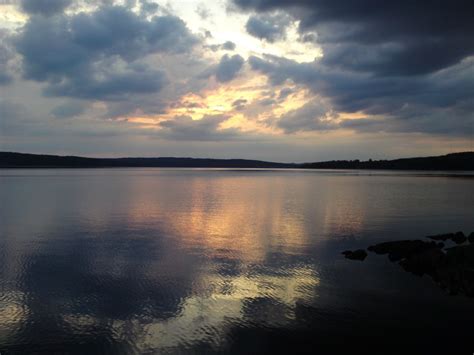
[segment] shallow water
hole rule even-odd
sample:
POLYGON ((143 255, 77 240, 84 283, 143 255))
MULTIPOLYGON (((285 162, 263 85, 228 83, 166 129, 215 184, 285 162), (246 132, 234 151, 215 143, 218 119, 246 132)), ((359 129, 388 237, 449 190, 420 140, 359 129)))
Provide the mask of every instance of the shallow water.
POLYGON ((339 346, 365 342, 386 344, 449 345, 449 335, 456 335, 456 341, 467 349, 471 343, 474 300, 463 296, 449 296, 428 278, 407 274, 383 257, 371 255, 363 262, 345 260, 340 252, 347 249, 365 248, 372 243, 390 240, 423 238, 428 235, 461 230, 468 234, 474 230, 474 180, 472 176, 451 176, 441 172, 429 174, 399 172, 349 171, 156 169, 28 169, 0 171, 0 353, 130 353, 265 352, 289 345, 294 351, 330 344, 339 346))

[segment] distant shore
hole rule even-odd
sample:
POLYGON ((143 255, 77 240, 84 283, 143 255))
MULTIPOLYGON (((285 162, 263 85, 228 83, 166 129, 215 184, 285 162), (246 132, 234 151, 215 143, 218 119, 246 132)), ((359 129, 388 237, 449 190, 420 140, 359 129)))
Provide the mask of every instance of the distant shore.
POLYGON ((11 152, 0 152, 0 168, 126 168, 141 167, 188 168, 264 168, 283 169, 287 168, 306 169, 339 169, 362 170, 420 170, 433 171, 437 170, 444 171, 474 171, 474 152, 466 152, 454 153, 441 156, 408 158, 391 160, 369 160, 365 161, 355 160, 338 160, 308 163, 286 163, 270 162, 257 160, 237 159, 178 158, 174 157, 140 158, 93 158, 74 156, 43 155, 11 152))

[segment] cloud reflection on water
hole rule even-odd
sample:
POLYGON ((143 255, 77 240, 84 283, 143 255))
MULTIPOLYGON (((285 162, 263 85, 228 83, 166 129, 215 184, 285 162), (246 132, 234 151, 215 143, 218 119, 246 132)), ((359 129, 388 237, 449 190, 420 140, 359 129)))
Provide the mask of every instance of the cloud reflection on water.
POLYGON ((324 330, 329 319, 340 328, 338 323, 326 314, 340 314, 343 319, 353 317, 354 309, 381 305, 359 295, 390 295, 393 280, 383 281, 368 262, 349 271, 339 254, 343 248, 339 243, 357 243, 357 236, 397 234, 417 226, 416 235, 438 223, 449 223, 433 216, 449 204, 458 229, 470 219, 464 207, 473 203, 465 193, 467 181, 432 178, 412 178, 365 176, 336 176, 290 172, 260 172, 135 169, 90 171, 38 171, 14 177, 2 176, 0 214, 2 225, 0 232, 0 350, 91 353, 97 352, 132 353, 161 350, 220 349, 233 345, 236 329, 291 329, 311 319, 324 316, 317 326, 324 330), (422 211, 419 201, 426 201, 422 211))

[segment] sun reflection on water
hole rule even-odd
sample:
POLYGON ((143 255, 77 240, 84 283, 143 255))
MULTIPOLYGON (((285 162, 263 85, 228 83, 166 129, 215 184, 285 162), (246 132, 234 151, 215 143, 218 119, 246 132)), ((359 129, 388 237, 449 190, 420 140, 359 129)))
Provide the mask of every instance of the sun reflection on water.
MULTIPOLYGON (((357 232, 365 226, 369 209, 358 197, 363 189, 347 186, 343 177, 316 177, 293 172, 238 171, 164 170, 143 169, 118 171, 112 174, 98 170, 85 178, 79 173, 56 179, 36 178, 35 198, 25 211, 19 208, 9 216, 2 243, 2 297, 0 311, 0 338, 3 345, 12 342, 47 342, 54 338, 64 342, 94 342, 97 336, 112 349, 124 349, 131 354, 195 346, 204 343, 218 348, 233 340, 231 334, 235 327, 291 327, 297 320, 299 306, 321 303, 320 291, 324 283, 315 250, 323 248, 330 236, 357 232), (23 214, 28 214, 28 225, 22 224, 23 214), (39 329, 38 321, 46 326, 39 329)), ((11 202, 25 200, 33 193, 20 184, 16 190, 12 188, 11 202)))

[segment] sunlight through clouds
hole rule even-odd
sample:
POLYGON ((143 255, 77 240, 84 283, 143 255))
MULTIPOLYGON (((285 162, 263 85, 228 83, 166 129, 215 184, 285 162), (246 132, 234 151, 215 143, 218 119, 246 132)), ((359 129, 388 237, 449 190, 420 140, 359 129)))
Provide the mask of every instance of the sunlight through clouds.
MULTIPOLYGON (((372 152, 369 142, 388 136, 417 151, 423 146, 426 154, 445 153, 455 149, 469 150, 472 145, 469 139, 474 123, 470 93, 474 88, 473 48, 463 42, 471 29, 468 25, 461 36, 449 42, 451 34, 462 30, 463 23, 445 25, 454 27, 446 33, 434 26, 437 14, 429 12, 423 20, 438 40, 453 49, 423 65, 418 62, 416 53, 432 53, 437 43, 423 40, 425 33, 418 29, 415 14, 407 13, 406 20, 414 25, 408 28, 401 25, 402 19, 394 16, 392 28, 378 27, 384 35, 372 30, 382 19, 371 13, 366 19, 361 8, 353 4, 345 22, 336 17, 340 8, 317 1, 313 5, 303 1, 296 2, 225 0, 214 1, 98 0, 10 0, 0 3, 0 84, 3 90, 0 105, 4 112, 0 134, 7 150, 18 150, 19 132, 31 138, 29 148, 54 153, 54 142, 61 135, 92 138, 96 133, 125 136, 131 141, 135 141, 145 155, 169 145, 174 136, 169 133, 169 127, 186 129, 188 141, 181 138, 175 142, 200 154, 193 142, 204 142, 219 138, 223 148, 215 156, 252 156, 244 145, 234 145, 236 141, 270 142, 281 151, 304 146, 304 150, 293 150, 291 157, 267 156, 271 160, 306 161, 325 157, 320 145, 329 137, 343 139, 347 148, 343 158, 365 157, 372 152), (313 139, 313 148, 308 150, 308 139, 313 139), (408 31, 413 40, 404 40, 408 31)), ((396 156, 395 147, 384 145, 379 151, 380 157, 396 156)), ((115 145, 99 149, 106 154, 117 155, 127 154, 115 145)), ((80 154, 86 148, 71 141, 68 152, 80 154)), ((326 144, 325 152, 335 148, 326 144)))

